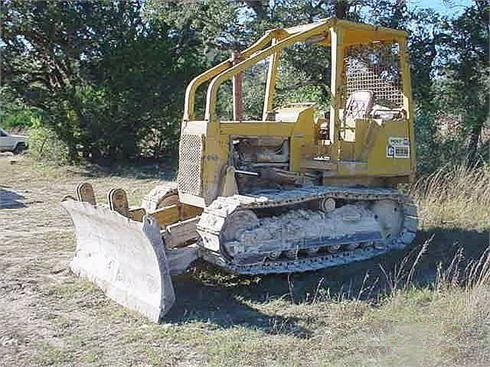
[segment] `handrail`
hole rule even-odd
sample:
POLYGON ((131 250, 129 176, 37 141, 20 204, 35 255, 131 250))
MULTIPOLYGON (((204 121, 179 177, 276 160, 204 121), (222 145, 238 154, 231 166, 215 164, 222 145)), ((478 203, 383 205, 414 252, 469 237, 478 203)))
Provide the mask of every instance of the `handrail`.
MULTIPOLYGON (((189 84, 186 89, 184 109, 184 121, 194 120, 194 114, 195 94, 198 88, 204 83, 219 74, 233 66, 231 59, 228 59, 202 73, 193 79, 189 84)), ((274 29, 268 31, 258 40, 248 48, 241 53, 242 58, 247 58, 254 53, 261 49, 270 42, 275 37, 279 37, 285 33, 283 29, 274 29)))
MULTIPOLYGON (((334 18, 330 18, 325 21, 321 22, 314 26, 309 27, 305 30, 290 35, 283 39, 235 65, 221 71, 221 73, 216 73, 214 78, 208 87, 206 103, 206 109, 205 118, 209 123, 214 118, 217 93, 219 87, 225 80, 229 79, 234 75, 246 69, 276 52, 285 48, 294 43, 305 40, 312 36, 319 34, 328 30, 335 23, 336 19, 334 18)), ((286 32, 288 35, 287 30, 281 30, 286 32)))

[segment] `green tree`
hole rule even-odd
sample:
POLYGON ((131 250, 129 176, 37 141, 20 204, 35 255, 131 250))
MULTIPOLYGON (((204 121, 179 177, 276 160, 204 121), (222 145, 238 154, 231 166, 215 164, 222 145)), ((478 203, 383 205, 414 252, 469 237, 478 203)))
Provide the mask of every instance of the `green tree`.
POLYGON ((173 153, 180 119, 185 85, 191 76, 199 71, 201 60, 195 47, 185 43, 163 22, 151 22, 144 20, 141 14, 144 1, 89 2, 83 1, 31 1, 5 0, 2 4, 2 82, 15 92, 25 105, 37 108, 43 112, 42 122, 67 144, 71 159, 76 159, 80 155, 96 158, 106 156, 117 159, 131 158, 143 154, 142 148, 150 146, 150 154, 173 153))
POLYGON ((477 163, 479 149, 482 144, 482 131, 489 120, 489 83, 490 79, 489 54, 489 44, 490 26, 488 22, 490 5, 490 1, 476 1, 459 16, 447 23, 445 28, 446 34, 446 43, 442 49, 443 59, 440 66, 441 78, 438 88, 438 100, 441 109, 462 117, 459 129, 459 138, 457 143, 461 143, 464 148, 458 150, 464 153, 464 157, 468 165, 471 166, 477 163))
MULTIPOLYGON (((468 164, 474 164, 483 146, 482 133, 488 118, 488 35, 488 0, 476 1, 455 18, 444 17, 432 10, 407 7, 403 0, 300 0, 244 1, 210 0, 191 2, 145 0, 89 1, 39 1, 3 0, 1 4, 2 40, 0 44, 2 55, 1 119, 15 125, 27 115, 33 116, 65 142, 71 156, 127 158, 145 155, 175 154, 186 83, 202 70, 230 57, 231 50, 243 50, 268 29, 293 26, 332 16, 408 30, 413 89, 416 106, 416 126, 419 161, 422 172, 430 171, 446 162, 466 157, 468 164), (456 136, 443 135, 440 128, 445 116, 457 116, 460 122, 456 136)), ((313 101, 328 105, 330 82, 330 53, 326 48, 298 44, 283 52, 280 67, 280 80, 277 85, 277 104, 293 101, 313 101)), ((266 64, 259 64, 244 73, 244 102, 247 118, 258 118, 261 113, 266 64)), ((218 112, 231 114, 231 86, 226 82, 220 90, 218 112)), ((203 112, 205 87, 198 92, 197 110, 203 112)))

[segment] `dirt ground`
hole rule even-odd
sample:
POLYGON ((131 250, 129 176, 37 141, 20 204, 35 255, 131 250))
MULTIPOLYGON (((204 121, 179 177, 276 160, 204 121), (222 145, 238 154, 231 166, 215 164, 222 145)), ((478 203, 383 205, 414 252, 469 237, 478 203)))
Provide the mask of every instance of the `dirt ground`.
POLYGON ((156 325, 114 303, 93 285, 72 275, 68 268, 75 246, 71 222, 59 205, 62 196, 73 193, 75 185, 84 179, 92 182, 101 201, 109 188, 120 187, 127 189, 132 204, 137 204, 158 181, 158 176, 130 173, 110 176, 90 169, 41 167, 27 158, 2 156, 0 164, 0 366, 60 365, 65 366, 127 366, 278 365, 364 365, 368 366, 415 365, 484 365, 489 361, 490 287, 483 288, 476 300, 468 300, 464 289, 448 294, 427 291, 425 287, 435 280, 436 264, 451 262, 458 245, 465 248, 466 260, 478 258, 488 246, 488 232, 457 228, 450 229, 436 228, 419 232, 414 248, 432 237, 429 253, 421 262, 414 281, 414 293, 408 292, 380 300, 379 294, 390 285, 385 273, 395 274, 406 251, 351 266, 304 274, 247 278, 229 275, 201 263, 175 280, 177 303, 164 323, 156 325))

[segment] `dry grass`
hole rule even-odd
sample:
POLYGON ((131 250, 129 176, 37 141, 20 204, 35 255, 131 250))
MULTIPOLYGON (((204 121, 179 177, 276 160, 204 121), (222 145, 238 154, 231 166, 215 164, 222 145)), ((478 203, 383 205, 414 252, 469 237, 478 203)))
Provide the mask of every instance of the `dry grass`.
POLYGON ((413 187, 412 192, 420 208, 420 215, 422 227, 432 226, 469 227, 483 230, 488 229, 490 221, 490 166, 487 165, 473 170, 463 166, 455 168, 442 168, 428 177, 420 179, 413 187))
POLYGON ((205 265, 200 265, 174 281, 178 302, 164 324, 156 325, 110 301, 92 284, 74 277, 66 268, 74 250, 72 230, 58 204, 61 197, 71 193, 77 182, 88 179, 93 182, 100 200, 111 186, 127 188, 134 205, 157 181, 156 177, 128 171, 113 175, 88 169, 38 167, 29 159, 0 158, 0 184, 3 190, 19 194, 19 206, 0 210, 0 365, 19 366, 331 366, 486 366, 490 356, 490 284, 488 237, 488 226, 485 199, 473 192, 488 193, 478 176, 483 174, 488 186, 488 173, 469 173, 468 183, 457 173, 459 188, 465 188, 471 183, 476 190, 467 190, 468 195, 456 196, 462 190, 451 191, 444 181, 442 173, 418 184, 416 194, 424 216, 424 225, 411 251, 397 253, 353 265, 304 274, 248 278, 230 275, 205 265), (472 210, 451 201, 457 198, 464 198, 472 210), (451 210, 438 208, 442 204, 449 206, 451 210))

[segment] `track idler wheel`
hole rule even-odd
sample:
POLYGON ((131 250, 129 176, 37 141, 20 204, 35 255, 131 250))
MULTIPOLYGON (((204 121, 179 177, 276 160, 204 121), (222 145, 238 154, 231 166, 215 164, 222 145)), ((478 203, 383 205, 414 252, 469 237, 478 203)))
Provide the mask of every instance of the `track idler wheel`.
MULTIPOLYGON (((240 250, 235 249, 231 243, 238 241, 241 235, 246 231, 253 228, 257 227, 259 224, 259 220, 254 212, 250 210, 240 210, 230 214, 226 219, 226 222, 222 231, 221 235, 221 239, 224 248, 228 255, 233 256, 237 254, 240 250)), ((254 241, 251 238, 250 241, 254 241)))
POLYGON ((386 241, 390 241, 398 236, 401 230, 403 221, 403 213, 399 204, 391 200, 381 200, 374 203, 370 209, 375 214, 375 218, 380 226, 383 237, 386 241))
POLYGON ((143 200, 142 205, 147 211, 152 212, 160 208, 167 206, 175 205, 179 204, 178 198, 177 185, 174 183, 167 183, 155 187, 147 194, 143 200))

